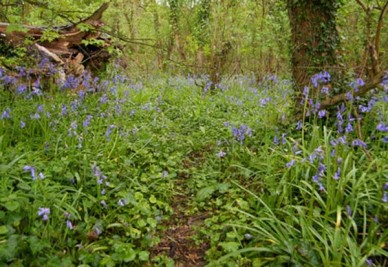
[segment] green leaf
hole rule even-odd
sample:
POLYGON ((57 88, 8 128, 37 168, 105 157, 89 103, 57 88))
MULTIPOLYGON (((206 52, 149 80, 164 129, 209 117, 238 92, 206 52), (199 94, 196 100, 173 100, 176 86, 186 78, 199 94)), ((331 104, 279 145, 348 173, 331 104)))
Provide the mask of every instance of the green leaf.
POLYGON ((131 248, 129 249, 127 248, 125 252, 125 254, 123 258, 124 263, 125 262, 128 262, 133 261, 136 257, 136 252, 135 250, 131 248))
POLYGON ((3 235, 8 233, 8 229, 6 225, 2 225, 1 227, 0 225, 0 235, 3 235))
POLYGON ((6 209, 10 211, 14 211, 18 209, 20 206, 19 202, 15 201, 9 201, 4 204, 3 205, 6 209))
POLYGON ((222 242, 221 244, 220 242, 220 245, 226 252, 231 253, 229 252, 234 252, 238 250, 240 246, 240 243, 234 242, 222 242))
POLYGON ((148 261, 149 259, 149 252, 145 251, 141 251, 139 254, 139 260, 142 261, 148 261))
POLYGON ((197 202, 202 202, 210 197, 213 193, 216 190, 214 186, 211 186, 203 188, 197 192, 196 199, 197 202))
POLYGON ((156 197, 153 195, 151 195, 149 199, 150 203, 155 204, 157 201, 156 197))

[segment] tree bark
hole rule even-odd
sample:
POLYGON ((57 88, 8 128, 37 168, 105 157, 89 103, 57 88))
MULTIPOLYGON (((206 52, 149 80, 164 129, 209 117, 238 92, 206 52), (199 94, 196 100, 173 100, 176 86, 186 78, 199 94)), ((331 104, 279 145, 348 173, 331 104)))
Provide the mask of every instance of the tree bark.
MULTIPOLYGON (((288 14, 291 28, 292 42, 292 72, 295 88, 296 109, 300 108, 301 97, 304 87, 310 85, 310 79, 313 74, 323 71, 329 71, 332 75, 337 69, 337 50, 339 46, 339 36, 337 31, 335 18, 337 9, 339 8, 339 4, 335 1, 300 0, 296 2, 292 0, 287 0, 288 14)), ((310 91, 313 96, 317 96, 319 88, 310 88, 310 91)))

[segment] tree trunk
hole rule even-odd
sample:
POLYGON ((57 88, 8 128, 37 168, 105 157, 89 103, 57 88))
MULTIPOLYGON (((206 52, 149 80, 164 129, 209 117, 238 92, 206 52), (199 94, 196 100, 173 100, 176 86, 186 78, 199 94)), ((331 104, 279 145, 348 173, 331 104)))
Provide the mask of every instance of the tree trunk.
MULTIPOLYGON (((336 12, 339 7, 338 1, 298 0, 300 1, 287 0, 287 5, 292 37, 292 73, 295 86, 296 108, 300 108, 301 97, 304 87, 310 85, 310 79, 312 75, 322 71, 328 71, 332 74, 337 71, 337 51, 339 44, 339 36, 336 27, 336 12)), ((320 88, 310 88, 311 96, 318 96, 320 88)))

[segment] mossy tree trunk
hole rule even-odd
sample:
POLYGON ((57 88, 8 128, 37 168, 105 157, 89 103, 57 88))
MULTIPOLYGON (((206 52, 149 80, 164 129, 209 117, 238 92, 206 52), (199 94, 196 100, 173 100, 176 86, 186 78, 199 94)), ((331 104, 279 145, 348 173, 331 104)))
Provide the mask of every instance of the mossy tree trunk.
MULTIPOLYGON (((336 27, 336 13, 340 5, 337 1, 303 0, 287 0, 288 14, 291 28, 292 42, 292 73, 295 86, 295 97, 297 111, 300 107, 301 98, 304 87, 309 85, 311 76, 322 71, 328 71, 332 74, 337 71, 337 57, 339 45, 339 36, 336 27)), ((316 97, 319 93, 319 88, 310 88, 311 95, 316 97)))

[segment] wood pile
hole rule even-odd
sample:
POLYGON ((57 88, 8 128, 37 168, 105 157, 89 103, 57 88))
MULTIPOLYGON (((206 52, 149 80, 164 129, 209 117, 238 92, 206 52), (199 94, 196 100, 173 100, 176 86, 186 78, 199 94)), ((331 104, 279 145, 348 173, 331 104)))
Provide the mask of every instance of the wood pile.
MULTIPOLYGON (((26 47, 28 52, 29 57, 35 57, 37 66, 42 59, 49 60, 63 75, 62 79, 69 75, 77 77, 81 75, 86 69, 93 73, 100 71, 108 61, 110 56, 107 48, 111 45, 109 36, 103 33, 100 28, 105 24, 101 20, 104 12, 108 7, 108 3, 104 3, 100 8, 87 18, 73 24, 63 26, 51 27, 42 27, 23 25, 18 26, 16 30, 12 30, 13 25, 6 23, 0 23, 0 45, 5 45, 13 49, 20 47, 26 47), (53 38, 44 38, 44 34, 49 30, 52 34, 53 38)), ((47 70, 41 68, 34 70, 40 75, 44 75, 47 70)))

